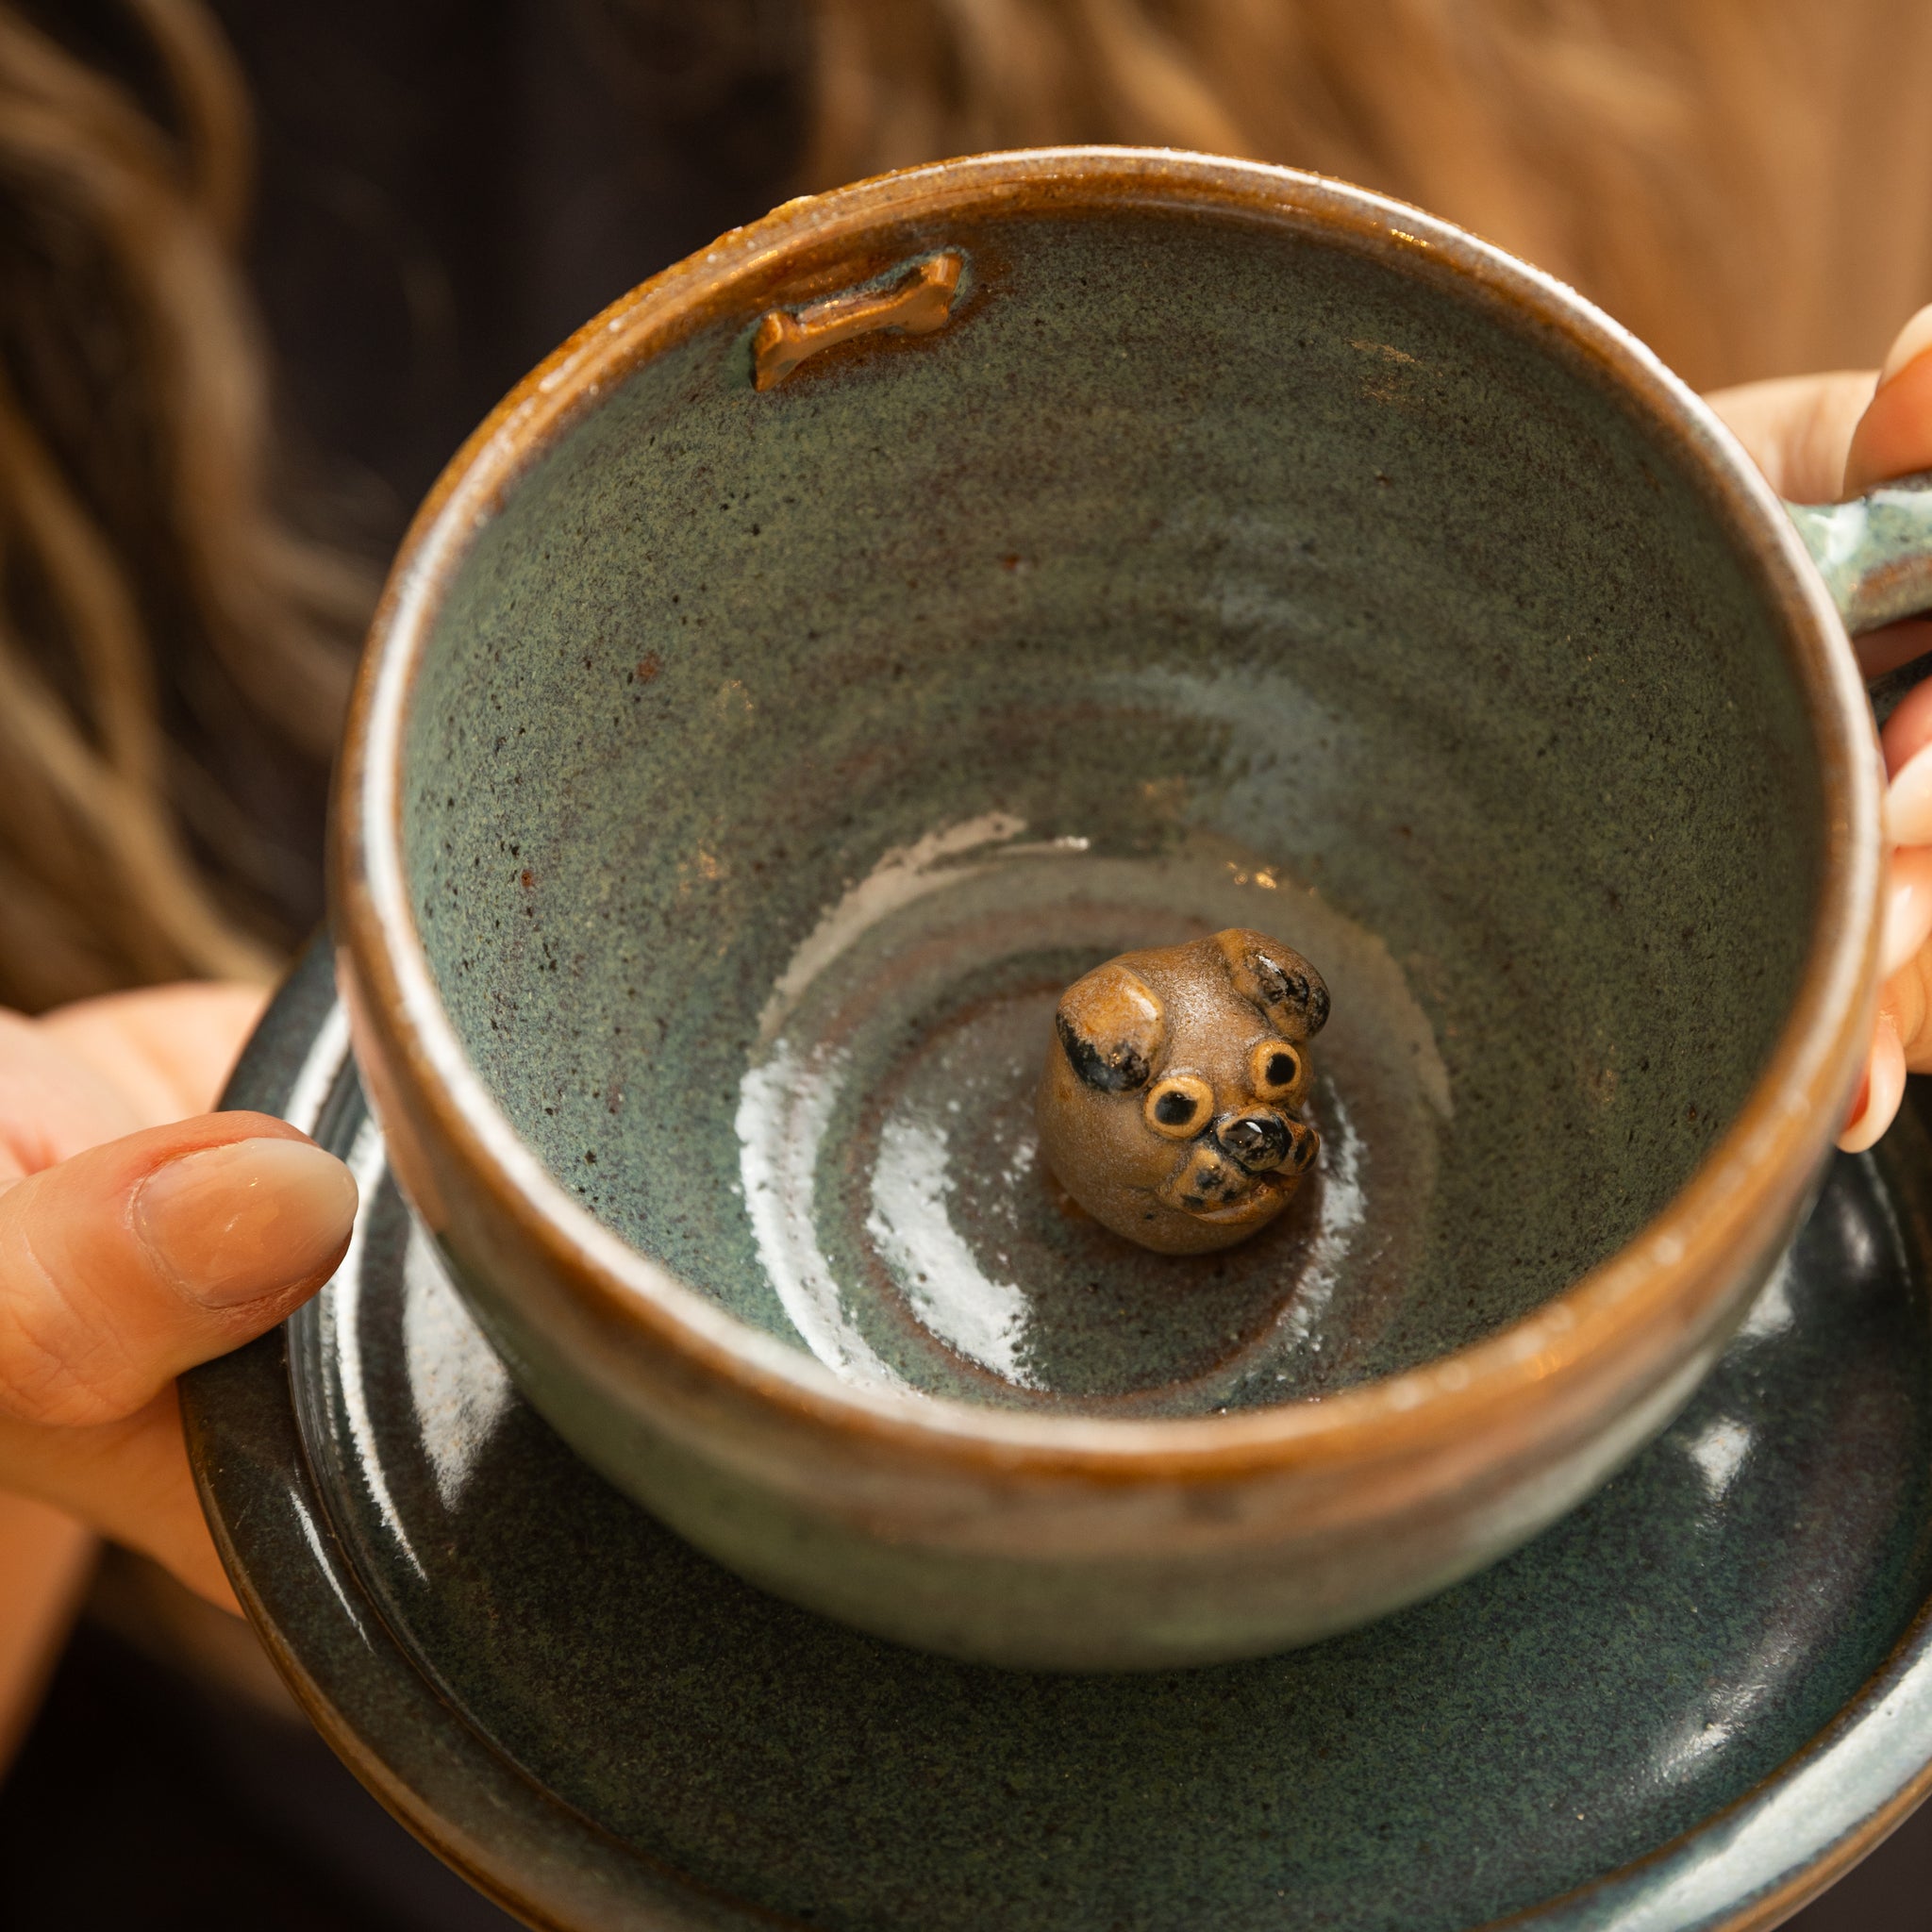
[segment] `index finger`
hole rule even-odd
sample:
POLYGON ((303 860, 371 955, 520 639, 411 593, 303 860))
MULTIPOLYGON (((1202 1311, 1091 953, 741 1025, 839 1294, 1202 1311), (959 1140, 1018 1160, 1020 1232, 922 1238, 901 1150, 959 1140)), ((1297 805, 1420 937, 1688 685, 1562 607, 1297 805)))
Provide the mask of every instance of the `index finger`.
POLYGON ((1796 502, 1821 502, 1835 499, 1843 486, 1846 458, 1856 426, 1874 396, 1877 373, 1868 369, 1764 380, 1711 392, 1705 398, 1780 495, 1796 502))
POLYGON ((81 1151, 150 1124, 125 1091, 102 1072, 77 1060, 35 1021, 0 1009, 0 1183, 40 1172, 81 1151))
POLYGON ((1880 482, 1932 469, 1932 304, 1917 312, 1896 337, 1878 378, 1876 390, 1850 439, 1841 483, 1843 494, 1851 495, 1880 482))

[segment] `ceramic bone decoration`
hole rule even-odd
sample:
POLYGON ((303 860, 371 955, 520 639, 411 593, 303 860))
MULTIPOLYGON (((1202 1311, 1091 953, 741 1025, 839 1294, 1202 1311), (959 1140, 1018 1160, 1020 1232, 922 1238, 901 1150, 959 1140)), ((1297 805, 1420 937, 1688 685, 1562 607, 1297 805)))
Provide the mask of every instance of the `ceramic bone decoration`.
POLYGON ((1312 1076, 1307 1045, 1329 1017, 1329 993, 1319 973, 1295 950, 1251 929, 1231 928, 1197 941, 1120 955, 1075 981, 1061 997, 1036 1102, 1041 1151, 1052 1173, 1078 1204, 1108 1228, 1158 1252, 1186 1255, 1229 1246, 1256 1233, 1286 1207, 1317 1157, 1320 1137, 1300 1116, 1312 1076))

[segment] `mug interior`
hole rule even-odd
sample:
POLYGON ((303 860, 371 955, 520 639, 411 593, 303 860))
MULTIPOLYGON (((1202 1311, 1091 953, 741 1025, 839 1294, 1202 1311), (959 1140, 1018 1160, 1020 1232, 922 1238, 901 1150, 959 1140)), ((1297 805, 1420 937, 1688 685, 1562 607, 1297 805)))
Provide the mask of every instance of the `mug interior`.
POLYGON ((1561 332, 1452 271, 1301 221, 1110 207, 1083 213, 991 210, 891 239, 904 259, 944 246, 967 264, 949 325, 930 337, 871 336, 824 352, 762 392, 751 381, 758 304, 708 322, 607 390, 529 463, 452 573, 421 663, 405 737, 401 838, 422 941, 458 1036, 515 1129, 585 1208, 722 1307, 855 1376, 998 1404, 1184 1415, 1307 1397, 1441 1356, 1528 1312, 1623 1245, 1678 1191, 1763 1070, 1794 1000, 1822 891, 1822 786, 1786 625, 1692 460, 1561 332), (1145 1254, 1079 1215, 1039 1164, 1030 1107, 1058 989, 1111 954, 1237 924, 1262 928, 1307 954, 1328 979, 1335 1016, 1311 1049, 1322 1160, 1288 1213, 1243 1247, 1188 1258, 1145 1254))

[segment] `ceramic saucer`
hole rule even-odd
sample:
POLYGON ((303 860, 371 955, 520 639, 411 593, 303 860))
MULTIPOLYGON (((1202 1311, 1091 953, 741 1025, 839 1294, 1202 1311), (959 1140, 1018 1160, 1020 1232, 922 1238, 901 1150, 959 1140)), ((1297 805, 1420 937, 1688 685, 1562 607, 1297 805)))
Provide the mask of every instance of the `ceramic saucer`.
POLYGON ((1798 1243, 1722 1363, 1674 1426, 1600 1494, 1522 1552, 1451 1591, 1366 1630, 1269 1660, 1150 1677, 1031 1676, 944 1662, 858 1635, 763 1595, 703 1558, 583 1468, 520 1400, 471 1324, 387 1174, 381 1139, 363 1104, 323 953, 291 978, 237 1073, 229 1102, 282 1113, 355 1164, 366 1208, 338 1279, 286 1328, 187 1377, 183 1404, 203 1495, 243 1602, 324 1735, 407 1824, 505 1906, 543 1926, 730 1932, 779 1925, 921 1932, 1455 1932, 1501 1921, 1560 1932, 1669 1932, 1772 1925, 1877 1841, 1932 1783, 1932 1140, 1912 1115, 1875 1158, 1840 1159, 1798 1243))

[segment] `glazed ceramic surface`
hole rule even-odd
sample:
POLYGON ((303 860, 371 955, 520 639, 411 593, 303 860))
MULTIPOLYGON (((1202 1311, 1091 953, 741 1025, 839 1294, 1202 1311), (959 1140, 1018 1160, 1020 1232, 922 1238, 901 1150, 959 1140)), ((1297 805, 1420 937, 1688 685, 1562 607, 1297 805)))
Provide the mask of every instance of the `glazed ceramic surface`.
POLYGON ((1117 153, 1010 158, 918 172, 780 213, 619 306, 505 405, 432 499, 391 587, 346 752, 337 883, 357 1040, 402 1171, 485 1325, 541 1409, 596 1463, 747 1574, 888 1633, 1008 1661, 1153 1663, 1260 1651, 1368 1616, 1463 1573, 1548 1521, 1666 1421, 1774 1262, 1848 1095, 1868 997, 1878 841, 1870 728, 1840 627, 1774 501, 1697 403, 1593 311, 1501 256, 1390 203, 1273 170, 1117 153), (1065 1208, 1040 1164, 1030 1098, 1058 990, 1109 955, 1253 924, 1307 954, 1335 993, 1307 1113, 1324 1151, 1289 1212, 1236 1255, 1152 1257, 1065 1208), (850 334, 854 318, 891 312, 921 332, 850 334))
POLYGON ((1028 1675, 958 1664, 875 1641, 766 1596, 712 1564, 585 1470, 513 1391, 400 1198, 361 1104, 321 958, 285 991, 229 1098, 289 1114, 354 1161, 369 1206, 340 1278, 293 1325, 187 1377, 184 1411, 209 1513, 245 1604, 323 1729, 391 1807, 458 1867, 534 1923, 579 1932, 745 1932, 774 1924, 851 1932, 1456 1932, 1515 1913, 1540 1932, 1735 1932, 1774 1924, 1869 1844, 1923 1790, 1932 1722, 1932 1326, 1927 1314, 1932 1156, 1913 1104, 1877 1158, 1840 1159, 1803 1237, 1689 1408, 1645 1454, 1564 1523, 1473 1581, 1372 1628, 1268 1661, 1132 1677, 1028 1675))
MULTIPOLYGON (((1414 1250, 1349 1378, 1424 1361, 1523 1314, 1615 1251, 1678 1191, 1768 1059, 1803 968, 1820 870, 1821 804, 1799 691, 1747 562, 1625 406, 1526 331, 1326 237, 1179 221, 1157 210, 959 222, 980 286, 944 337, 869 345, 759 394, 731 314, 642 366, 525 475, 454 572, 426 645, 404 751, 403 833, 414 909, 437 986, 466 1051, 523 1141, 609 1227, 739 1317, 849 1367, 981 1400, 1025 1401, 1030 1337, 1024 1305, 994 1363, 917 1319, 916 1274, 881 1233, 912 1141, 959 1191, 1029 1155, 1023 1131, 985 1132, 1006 1068, 964 1041, 941 1088, 892 1099, 909 1032, 961 1032, 997 1001, 1045 1000, 1124 933, 1162 941, 1235 904, 1315 958, 1357 1036, 1401 1027, 1409 1135, 1386 1177, 1367 1139, 1359 1155, 1371 1238, 1414 1250), (916 872, 919 898, 861 927, 824 971, 802 954, 856 886, 916 872), (1392 960, 1410 1007, 1305 929, 1309 891, 1392 960), (945 948, 941 985, 903 988, 921 950, 945 948)), ((1297 1356, 1292 1392, 1332 1380, 1297 1356)), ((1165 1391, 1164 1363, 1118 1392, 1165 1391)))

